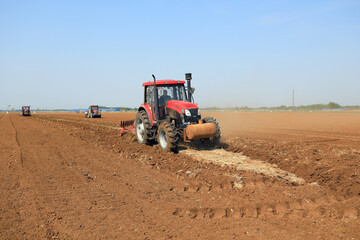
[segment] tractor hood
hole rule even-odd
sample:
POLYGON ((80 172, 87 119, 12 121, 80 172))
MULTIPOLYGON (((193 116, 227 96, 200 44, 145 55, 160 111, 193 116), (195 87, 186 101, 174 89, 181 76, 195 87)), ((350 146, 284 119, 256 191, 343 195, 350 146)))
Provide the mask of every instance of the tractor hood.
POLYGON ((167 108, 170 108, 175 110, 180 113, 180 114, 184 112, 185 109, 198 109, 198 106, 195 104, 189 102, 183 101, 173 100, 171 100, 167 102, 167 108))

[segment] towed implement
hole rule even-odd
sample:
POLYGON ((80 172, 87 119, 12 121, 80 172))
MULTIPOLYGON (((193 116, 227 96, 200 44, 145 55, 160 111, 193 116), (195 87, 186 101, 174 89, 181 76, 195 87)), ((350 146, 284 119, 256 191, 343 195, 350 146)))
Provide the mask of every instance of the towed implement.
POLYGON ((203 141, 208 140, 215 145, 220 143, 221 133, 219 125, 215 119, 211 117, 201 118, 201 116, 198 105, 193 103, 193 99, 192 95, 195 89, 191 87, 191 82, 192 78, 191 73, 185 74, 187 82, 187 87, 185 87, 185 81, 173 80, 157 80, 153 74, 153 82, 147 82, 143 83, 144 89, 144 101, 138 109, 135 121, 135 129, 137 140, 140 144, 148 144, 156 140, 159 144, 162 150, 177 152, 178 144, 181 139, 185 142, 191 142, 199 139, 203 141))

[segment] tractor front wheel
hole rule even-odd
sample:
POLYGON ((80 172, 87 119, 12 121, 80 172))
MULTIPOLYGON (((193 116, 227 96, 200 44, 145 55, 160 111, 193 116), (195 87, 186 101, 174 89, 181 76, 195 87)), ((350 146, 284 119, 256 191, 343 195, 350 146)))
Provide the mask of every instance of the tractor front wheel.
POLYGON ((158 131, 158 142, 162 150, 168 152, 177 152, 177 148, 176 133, 175 129, 174 124, 173 124, 169 122, 164 122, 160 124, 158 131))
POLYGON ((135 123, 135 129, 137 140, 140 144, 145 144, 149 143, 149 139, 151 136, 151 125, 148 117, 146 112, 142 110, 137 113, 135 123))

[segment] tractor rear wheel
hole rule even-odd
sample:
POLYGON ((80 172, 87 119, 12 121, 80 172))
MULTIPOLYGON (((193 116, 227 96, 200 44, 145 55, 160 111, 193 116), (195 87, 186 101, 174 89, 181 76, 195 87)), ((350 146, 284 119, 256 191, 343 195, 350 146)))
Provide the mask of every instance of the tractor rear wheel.
POLYGON ((177 143, 176 132, 174 124, 173 124, 169 122, 164 122, 160 124, 158 131, 158 142, 162 150, 168 152, 177 152, 177 143))
POLYGON ((203 119, 203 122, 206 123, 211 123, 215 124, 216 128, 216 133, 214 137, 210 138, 210 140, 214 146, 216 146, 220 145, 221 133, 220 127, 218 123, 215 118, 211 117, 207 117, 203 119))
POLYGON ((151 126, 150 121, 148 117, 146 112, 144 110, 137 112, 135 123, 135 129, 137 140, 140 144, 148 144, 151 136, 151 126))

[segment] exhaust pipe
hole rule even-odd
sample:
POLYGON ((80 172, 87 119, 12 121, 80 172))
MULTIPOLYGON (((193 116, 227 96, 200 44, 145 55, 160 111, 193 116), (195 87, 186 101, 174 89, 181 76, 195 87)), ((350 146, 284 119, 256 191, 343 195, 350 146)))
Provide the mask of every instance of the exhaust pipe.
POLYGON ((188 102, 191 102, 192 100, 192 93, 191 84, 192 74, 190 73, 186 73, 185 76, 186 81, 187 79, 187 83, 188 97, 188 102))
POLYGON ((158 121, 160 117, 159 108, 158 90, 156 83, 156 79, 153 73, 152 75, 154 82, 154 90, 155 90, 154 94, 154 98, 155 112, 155 116, 157 121, 158 121))

